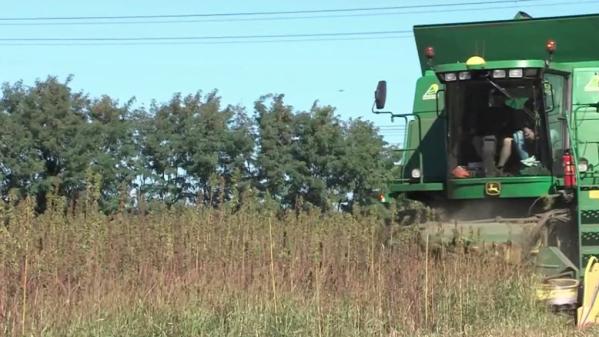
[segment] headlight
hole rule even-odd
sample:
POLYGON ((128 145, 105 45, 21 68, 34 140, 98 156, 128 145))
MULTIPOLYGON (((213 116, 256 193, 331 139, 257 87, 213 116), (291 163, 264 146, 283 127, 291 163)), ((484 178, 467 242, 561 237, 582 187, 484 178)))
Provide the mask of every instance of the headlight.
POLYGON ((460 72, 459 75, 459 80, 467 80, 471 79, 471 73, 469 72, 460 72))
POLYGON ((494 79, 495 78, 505 78, 506 76, 506 71, 501 69, 497 69, 499 70, 494 70, 492 75, 494 79))
POLYGON ((444 75, 445 81, 449 82, 454 81, 456 81, 457 78, 456 73, 445 73, 444 75))
POLYGON ((420 170, 416 168, 411 171, 411 177, 414 179, 419 179, 421 176, 421 172, 420 170))
POLYGON ((512 78, 522 78, 523 76, 523 70, 521 69, 510 69, 509 72, 509 77, 512 78))
POLYGON ((538 72, 537 69, 533 68, 527 68, 529 69, 525 69, 525 76, 530 77, 536 77, 538 72))
POLYGON ((583 173, 588 171, 588 160, 584 158, 581 158, 578 162, 578 168, 579 172, 583 173))

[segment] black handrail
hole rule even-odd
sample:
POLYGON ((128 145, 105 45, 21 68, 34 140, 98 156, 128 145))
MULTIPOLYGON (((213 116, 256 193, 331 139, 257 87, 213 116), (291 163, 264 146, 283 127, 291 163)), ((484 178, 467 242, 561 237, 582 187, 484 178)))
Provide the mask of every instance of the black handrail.
MULTIPOLYGON (((421 117, 416 114, 396 114, 390 113, 392 121, 396 118, 402 118, 404 121, 409 135, 409 122, 408 117, 413 117, 417 120, 418 126, 418 148, 410 148, 399 150, 404 152, 411 151, 418 151, 418 160, 419 164, 418 166, 420 173, 419 182, 424 184, 424 173, 423 154, 420 148, 422 141, 422 126, 421 117)), ((406 177, 406 172, 405 172, 407 165, 402 168, 402 177, 406 177)))

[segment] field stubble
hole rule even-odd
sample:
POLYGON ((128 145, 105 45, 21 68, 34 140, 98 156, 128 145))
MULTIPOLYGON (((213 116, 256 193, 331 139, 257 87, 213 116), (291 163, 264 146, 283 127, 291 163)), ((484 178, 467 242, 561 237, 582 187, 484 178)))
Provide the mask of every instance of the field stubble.
POLYGON ((0 336, 378 336, 555 336, 576 334, 567 317, 550 314, 533 298, 533 278, 526 267, 510 265, 491 255, 449 253, 440 258, 427 253, 412 231, 385 226, 379 218, 345 214, 291 213, 282 217, 264 205, 250 204, 236 211, 225 205, 220 208, 155 208, 149 213, 104 215, 89 204, 64 214, 61 199, 54 199, 50 210, 39 216, 34 215, 32 202, 27 200, 15 206, 5 205, 1 212, 6 224, 0 227, 0 336))

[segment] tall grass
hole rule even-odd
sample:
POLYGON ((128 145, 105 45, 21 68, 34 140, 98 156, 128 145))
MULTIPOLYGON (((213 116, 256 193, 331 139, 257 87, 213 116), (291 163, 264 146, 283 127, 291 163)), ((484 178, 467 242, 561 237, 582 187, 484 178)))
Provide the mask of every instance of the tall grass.
POLYGON ((27 200, 16 205, 5 204, 0 213, 6 224, 0 226, 0 335, 7 336, 372 336, 555 336, 572 334, 568 318, 550 314, 532 298, 533 277, 525 267, 509 265, 491 255, 475 255, 456 252, 439 255, 428 254, 411 232, 391 230, 379 218, 345 214, 293 213, 277 216, 268 206, 251 203, 236 211, 224 204, 221 208, 162 208, 154 204, 152 212, 133 215, 124 213, 108 216, 98 212, 92 203, 83 203, 64 212, 65 204, 58 198, 52 198, 50 210, 39 216, 34 215, 32 202, 27 200))

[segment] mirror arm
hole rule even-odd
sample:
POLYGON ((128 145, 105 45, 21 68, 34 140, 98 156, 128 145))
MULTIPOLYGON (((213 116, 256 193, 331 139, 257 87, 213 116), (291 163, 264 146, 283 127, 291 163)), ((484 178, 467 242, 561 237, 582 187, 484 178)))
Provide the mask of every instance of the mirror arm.
POLYGON ((373 104, 371 109, 372 113, 377 114, 390 114, 393 121, 393 115, 394 115, 392 111, 382 111, 376 110, 376 103, 373 103, 373 104))

